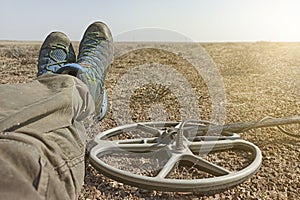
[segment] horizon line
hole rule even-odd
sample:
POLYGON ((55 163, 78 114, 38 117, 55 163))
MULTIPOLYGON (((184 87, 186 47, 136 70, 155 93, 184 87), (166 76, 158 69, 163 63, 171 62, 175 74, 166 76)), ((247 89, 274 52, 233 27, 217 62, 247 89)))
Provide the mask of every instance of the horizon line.
MULTIPOLYGON (((115 41, 112 42, 116 43, 300 43, 300 39, 299 41, 281 40, 227 40, 221 41, 217 40, 213 40, 193 41, 179 41, 171 40, 167 41, 159 40, 119 40, 115 41)), ((0 39, 0 42, 21 42, 27 43, 25 42, 32 43, 43 42, 43 40, 26 40, 28 39, 23 40, 5 39, 0 39)), ((80 42, 80 40, 71 40, 71 42, 80 42)))

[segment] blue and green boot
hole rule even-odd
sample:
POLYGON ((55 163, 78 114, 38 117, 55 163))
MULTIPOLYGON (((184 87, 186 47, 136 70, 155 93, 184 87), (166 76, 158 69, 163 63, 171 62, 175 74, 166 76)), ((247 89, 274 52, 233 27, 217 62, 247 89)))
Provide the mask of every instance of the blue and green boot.
POLYGON ((76 58, 74 50, 72 45, 69 39, 64 33, 58 32, 51 32, 47 37, 41 47, 39 54, 38 63, 37 68, 38 66, 38 76, 45 74, 50 74, 57 73, 58 70, 66 64, 69 63, 76 62, 76 58))
POLYGON ((107 111, 107 94, 104 87, 104 81, 108 70, 113 60, 113 41, 111 33, 107 25, 101 22, 95 22, 89 26, 85 32, 79 46, 79 53, 77 59, 77 63, 71 63, 66 65, 58 70, 57 73, 76 75, 76 77, 83 81, 88 87, 89 91, 93 98, 95 103, 95 113, 96 119, 101 120, 105 115, 107 111))

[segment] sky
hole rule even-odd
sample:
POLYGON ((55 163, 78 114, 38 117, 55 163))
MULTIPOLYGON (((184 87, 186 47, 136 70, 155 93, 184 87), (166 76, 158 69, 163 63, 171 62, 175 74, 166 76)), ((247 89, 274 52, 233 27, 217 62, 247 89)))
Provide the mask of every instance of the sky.
POLYGON ((116 41, 121 40, 136 41, 140 40, 151 41, 192 41, 203 42, 276 41, 300 41, 300 0, 82 0, 80 1, 74 0, 2 0, 0 10, 0 40, 27 40, 41 41, 52 31, 61 31, 67 34, 71 40, 76 41, 80 40, 87 26, 94 21, 104 21, 110 28, 116 41))

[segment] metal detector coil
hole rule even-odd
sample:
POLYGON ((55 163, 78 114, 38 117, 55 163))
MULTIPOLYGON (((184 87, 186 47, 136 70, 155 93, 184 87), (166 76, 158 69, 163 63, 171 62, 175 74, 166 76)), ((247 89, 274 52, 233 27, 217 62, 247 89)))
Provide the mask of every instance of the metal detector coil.
POLYGON ((237 134, 253 128, 287 124, 300 122, 300 116, 295 117, 274 119, 269 117, 255 122, 242 122, 221 126, 205 121, 191 120, 180 122, 150 122, 138 123, 120 126, 100 133, 95 137, 94 142, 97 144, 90 150, 90 163, 100 172, 113 179, 130 185, 150 190, 190 192, 195 191, 205 193, 223 190, 241 183, 253 175, 259 168, 262 162, 262 154, 259 148, 250 142, 244 140, 237 134), (230 157, 237 159, 233 162, 240 166, 228 166, 230 157))

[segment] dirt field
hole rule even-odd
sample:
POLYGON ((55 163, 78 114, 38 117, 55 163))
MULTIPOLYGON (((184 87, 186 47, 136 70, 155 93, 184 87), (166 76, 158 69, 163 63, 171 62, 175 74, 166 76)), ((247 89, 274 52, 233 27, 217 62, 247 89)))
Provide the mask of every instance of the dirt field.
MULTIPOLYGON (((300 105, 300 43, 277 43, 260 42, 256 43, 211 43, 201 44, 211 57, 221 77, 211 77, 211 81, 217 78, 223 83, 226 100, 222 101, 226 105, 225 122, 228 123, 232 122, 257 120, 266 116, 281 117, 299 115, 300 105)), ((251 130, 241 134, 242 138, 255 144, 261 149, 263 156, 262 166, 256 174, 243 183, 225 191, 210 195, 191 193, 148 191, 120 183, 106 177, 98 172, 87 163, 85 182, 79 199, 214 199, 300 199, 300 138, 287 136, 274 127, 251 130)), ((206 79, 200 76, 191 63, 180 53, 171 53, 163 49, 165 44, 158 47, 162 48, 144 48, 143 44, 116 44, 117 54, 120 49, 128 48, 129 52, 122 56, 117 56, 107 76, 106 85, 108 92, 110 109, 105 119, 100 123, 87 127, 90 138, 100 130, 104 130, 114 127, 118 124, 114 112, 119 112, 111 106, 119 99, 118 94, 114 94, 114 90, 125 75, 136 66, 157 63, 176 70, 195 92, 197 108, 200 112, 201 119, 210 120, 214 111, 214 99, 209 90, 213 85, 208 84, 206 79)), ((163 119, 168 120, 180 120, 184 109, 182 102, 189 101, 188 97, 178 97, 178 93, 163 85, 157 84, 149 84, 142 87, 136 88, 130 98, 129 113, 130 119, 137 122, 163 119)), ((1 84, 24 83, 33 80, 36 76, 36 66, 39 48, 42 43, 8 42, 2 41, 0 45, 0 69, 1 84)), ((299 124, 285 126, 284 128, 299 136, 299 124)), ((181 44, 168 44, 176 49, 185 47, 181 44)), ((173 77, 174 81, 180 84, 179 77, 173 77)), ((182 49, 183 52, 191 49, 182 49)), ((134 83, 131 79, 128 83, 134 83)), ((192 112, 192 109, 185 112, 192 112)))

